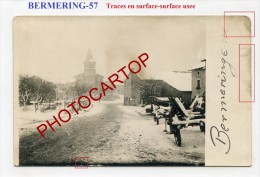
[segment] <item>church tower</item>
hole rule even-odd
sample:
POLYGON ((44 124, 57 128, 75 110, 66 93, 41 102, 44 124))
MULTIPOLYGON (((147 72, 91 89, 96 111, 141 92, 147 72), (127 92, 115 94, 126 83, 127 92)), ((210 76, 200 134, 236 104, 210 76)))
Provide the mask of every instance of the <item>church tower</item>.
POLYGON ((100 91, 101 87, 100 84, 103 80, 103 76, 97 73, 96 72, 96 62, 94 61, 91 49, 89 47, 86 60, 84 62, 84 72, 75 76, 76 80, 75 85, 77 92, 77 93, 79 96, 87 92, 92 88, 98 88, 100 91))
POLYGON ((96 73, 96 62, 94 61, 91 49, 89 48, 88 50, 87 57, 84 63, 84 74, 89 75, 95 75, 96 73))

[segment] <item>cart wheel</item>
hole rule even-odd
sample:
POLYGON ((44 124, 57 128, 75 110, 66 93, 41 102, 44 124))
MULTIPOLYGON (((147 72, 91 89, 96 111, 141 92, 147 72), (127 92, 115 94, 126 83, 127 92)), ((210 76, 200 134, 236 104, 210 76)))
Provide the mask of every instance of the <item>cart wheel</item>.
POLYGON ((205 132, 205 123, 204 122, 200 122, 200 130, 201 132, 205 132))
POLYGON ((156 118, 157 125, 159 125, 159 118, 156 118))
POLYGON ((181 137, 180 130, 176 130, 174 135, 175 139, 175 144, 176 142, 177 146, 181 146, 181 137))

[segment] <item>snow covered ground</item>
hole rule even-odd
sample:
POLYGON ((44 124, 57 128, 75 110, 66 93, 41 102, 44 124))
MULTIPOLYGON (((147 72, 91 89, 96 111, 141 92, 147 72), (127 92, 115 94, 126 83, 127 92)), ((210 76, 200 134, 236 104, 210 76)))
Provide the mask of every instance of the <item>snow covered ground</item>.
MULTIPOLYGON (((167 132, 164 132, 165 128, 165 119, 160 119, 160 124, 158 125, 153 121, 153 117, 145 112, 142 107, 128 106, 118 106, 123 110, 124 114, 127 118, 123 120, 120 133, 122 137, 125 137, 129 142, 128 152, 133 152, 135 148, 139 149, 140 153, 137 157, 143 159, 144 162, 151 162, 155 161, 163 164, 167 163, 186 164, 191 164, 196 165, 204 163, 205 149, 205 137, 204 133, 200 132, 199 127, 191 127, 185 128, 181 130, 182 142, 182 146, 180 147, 175 144, 174 139, 174 135, 169 133, 169 128, 168 124, 166 127, 167 132), (135 139, 139 139, 137 143, 135 139)), ((129 156, 126 162, 130 160, 129 156)))
MULTIPOLYGON (((20 120, 19 118, 18 122, 20 131, 20 135, 27 134, 28 134, 33 131, 36 130, 36 127, 43 123, 46 123, 46 120, 49 120, 51 122, 54 120, 53 117, 54 116, 58 117, 58 113, 62 108, 55 110, 49 110, 45 112, 40 112, 39 110, 36 112, 32 110, 26 111, 22 111, 22 107, 19 113, 20 120)), ((120 98, 116 100, 112 101, 106 101, 102 100, 99 102, 95 102, 93 101, 91 105, 87 110, 83 110, 79 111, 79 114, 73 113, 72 119, 69 121, 75 121, 80 118, 85 117, 89 117, 94 116, 99 113, 103 110, 106 104, 123 104, 123 99, 124 99, 123 95, 120 95, 120 98)))
MULTIPOLYGON (((69 165, 74 166, 74 157, 85 156, 89 157, 90 165, 169 165, 203 165, 205 158, 205 134, 201 133, 199 127, 190 127, 181 130, 182 142, 181 148, 175 144, 174 135, 168 132, 164 132, 165 128, 165 119, 160 119, 160 124, 156 125, 151 115, 146 114, 143 107, 131 106, 123 106, 122 99, 111 101, 106 101, 96 102, 93 107, 89 112, 81 113, 82 117, 73 118, 71 122, 66 123, 53 132, 50 130, 46 131, 46 137, 42 139, 35 128, 39 123, 34 123, 24 124, 24 131, 23 136, 20 136, 20 163, 23 165, 69 165)), ((168 131, 170 127, 166 127, 168 131)))

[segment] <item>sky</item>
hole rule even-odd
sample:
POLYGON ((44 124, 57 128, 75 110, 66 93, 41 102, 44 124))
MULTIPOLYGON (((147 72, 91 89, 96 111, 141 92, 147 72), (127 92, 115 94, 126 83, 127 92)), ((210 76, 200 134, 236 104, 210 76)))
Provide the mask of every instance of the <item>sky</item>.
POLYGON ((54 83, 64 83, 74 81, 77 74, 83 73, 84 68, 83 64, 87 56, 88 49, 92 49, 93 58, 96 62, 96 72, 107 77, 115 72, 143 53, 148 53, 149 57, 146 68, 142 68, 141 78, 154 78, 158 72, 165 71, 186 71, 198 64, 203 57, 203 53, 205 46, 205 21, 210 20, 202 17, 184 17, 179 16, 169 17, 147 17, 144 16, 140 17, 16 17, 13 22, 14 36, 14 58, 15 66, 20 74, 36 75, 54 83))

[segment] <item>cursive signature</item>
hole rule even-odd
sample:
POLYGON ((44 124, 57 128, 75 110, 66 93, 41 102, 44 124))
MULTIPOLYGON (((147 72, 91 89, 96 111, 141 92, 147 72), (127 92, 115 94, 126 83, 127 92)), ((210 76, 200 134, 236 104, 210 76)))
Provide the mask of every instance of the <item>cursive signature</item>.
POLYGON ((227 149, 225 153, 228 154, 230 150, 231 146, 231 142, 229 137, 225 130, 217 130, 219 129, 215 126, 212 126, 210 130, 210 132, 211 140, 214 146, 216 146, 216 140, 221 143, 227 147, 227 149))
POLYGON ((218 146, 216 145, 220 143, 225 146, 226 146, 226 150, 225 153, 228 154, 231 148, 231 141, 228 134, 229 133, 229 129, 227 125, 228 123, 228 119, 227 115, 228 111, 228 101, 226 93, 229 85, 228 84, 228 75, 230 75, 234 78, 236 76, 236 72, 234 67, 227 61, 228 52, 226 49, 222 49, 221 52, 222 56, 221 57, 221 62, 220 75, 218 76, 220 84, 219 95, 220 93, 220 103, 221 121, 220 128, 215 127, 217 126, 213 126, 210 128, 210 132, 211 140, 214 146, 218 146))

